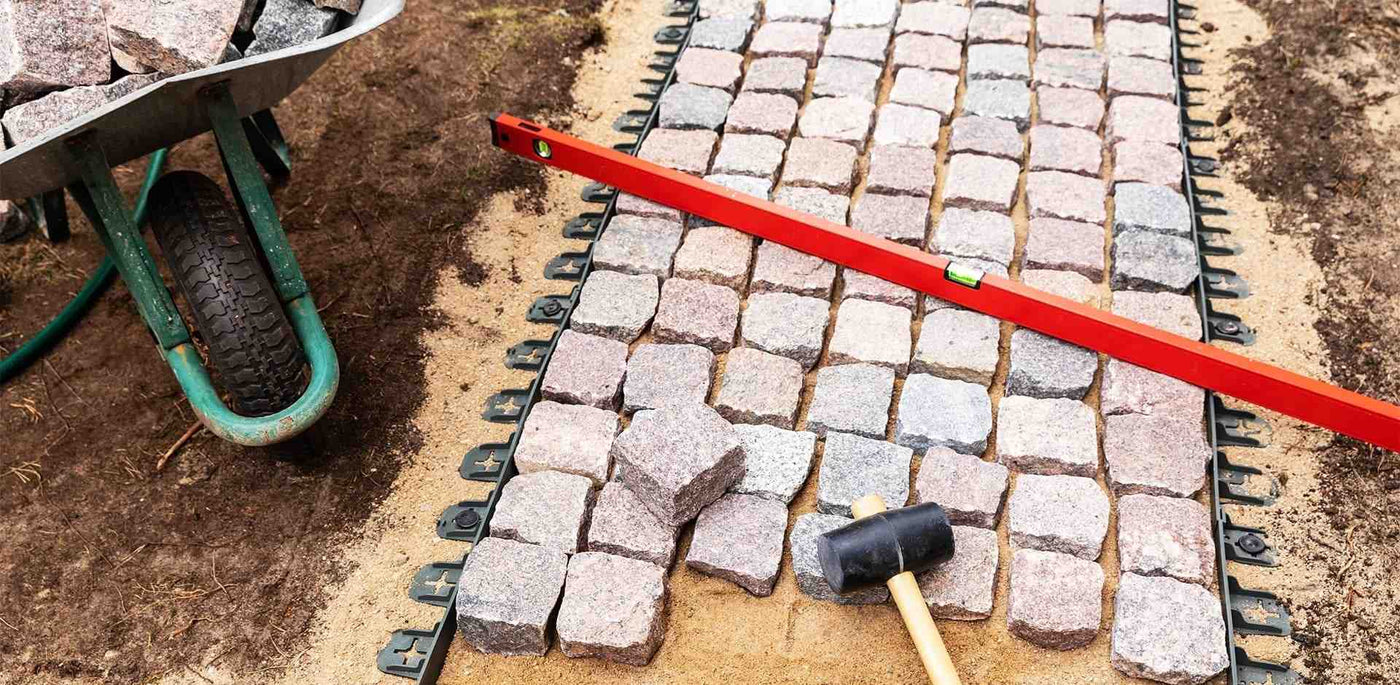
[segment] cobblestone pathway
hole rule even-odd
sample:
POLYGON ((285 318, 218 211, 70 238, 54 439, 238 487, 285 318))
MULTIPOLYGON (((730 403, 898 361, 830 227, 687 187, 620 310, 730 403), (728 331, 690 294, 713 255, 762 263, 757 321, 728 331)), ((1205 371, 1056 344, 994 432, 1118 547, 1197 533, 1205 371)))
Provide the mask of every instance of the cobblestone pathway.
MULTIPOLYGON (((764 596, 781 571, 785 534, 799 588, 816 599, 860 603, 888 601, 883 589, 836 599, 820 578, 812 538, 843 523, 853 499, 877 491, 892 505, 939 501, 956 523, 957 556, 920 582, 937 618, 981 621, 992 615, 999 564, 1010 564, 1007 622, 1012 634, 1044 648, 1076 649, 1111 629, 1113 665, 1124 673, 1170 682, 1204 682, 1227 664, 1204 482, 1208 458, 1201 390, 804 254, 625 195, 593 254, 595 267, 545 377, 544 398, 528 420, 516 460, 522 472, 568 470, 579 482, 546 486, 522 476, 506 486, 495 534, 575 552, 583 546, 668 566, 676 553, 675 527, 699 516, 685 563, 764 596), (527 488, 571 514, 565 531, 502 529, 511 490, 527 488), (604 487, 588 528, 588 485, 607 482, 610 456, 627 484, 604 487), (816 488, 816 511, 781 511, 804 488, 816 488), (680 446, 709 460, 699 466, 666 460, 680 446), (744 454, 736 461, 723 425, 730 422, 744 454), (1120 576, 1104 576, 1105 541, 1120 576), (694 415, 705 401, 723 418, 694 415), (665 507, 641 508, 634 493, 665 507)), ((1192 289, 1198 268, 1183 180, 1168 0, 974 0, 971 5, 877 0, 700 0, 701 15, 639 156, 704 178, 1192 338, 1202 335, 1192 289)))

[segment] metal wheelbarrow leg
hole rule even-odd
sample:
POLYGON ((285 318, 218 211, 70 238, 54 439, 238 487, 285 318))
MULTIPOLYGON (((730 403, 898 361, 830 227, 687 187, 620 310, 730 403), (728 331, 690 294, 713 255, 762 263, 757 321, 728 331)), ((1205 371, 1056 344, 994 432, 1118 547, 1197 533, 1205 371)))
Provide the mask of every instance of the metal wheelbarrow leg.
POLYGON ((197 415, 209 430, 221 438, 246 446, 261 446, 283 441, 303 432, 326 412, 336 393, 339 377, 338 360, 283 229, 258 165, 263 160, 273 175, 285 175, 289 168, 285 145, 269 112, 247 120, 241 119, 225 84, 215 84, 201 93, 201 101, 210 119, 233 194, 269 266, 271 283, 311 367, 310 384, 291 405, 269 416, 250 417, 234 413, 220 398, 170 294, 112 176, 105 155, 92 134, 81 135, 69 142, 69 151, 81 173, 81 181, 68 189, 89 219, 135 299, 141 313, 197 415), (249 142, 249 133, 257 132, 256 145, 249 142))

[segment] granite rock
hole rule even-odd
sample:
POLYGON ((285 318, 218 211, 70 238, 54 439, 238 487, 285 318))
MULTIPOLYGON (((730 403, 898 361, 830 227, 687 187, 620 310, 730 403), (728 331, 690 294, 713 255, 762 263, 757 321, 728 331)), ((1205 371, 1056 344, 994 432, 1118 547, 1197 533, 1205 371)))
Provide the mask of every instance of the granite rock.
POLYGON ((853 206, 850 217, 851 226, 862 232, 913 246, 922 246, 927 232, 929 199, 915 196, 887 195, 865 192, 853 206))
POLYGON ((1164 24, 1135 22, 1118 19, 1105 21, 1104 36, 1105 49, 1110 55, 1149 58, 1156 60, 1169 61, 1172 57, 1172 29, 1164 24))
POLYGON ((742 317, 742 338, 746 346, 794 360, 804 369, 811 369, 817 362, 821 354, 823 341, 829 318, 829 304, 827 300, 783 292, 770 292, 751 295, 742 317))
POLYGON ((1026 130, 1030 122, 1030 90, 1026 84, 1019 81, 1000 79, 984 79, 968 82, 963 101, 963 115, 991 117, 1012 121, 1020 131, 1026 130))
POLYGON ((714 404, 719 413, 732 423, 766 424, 787 429, 793 427, 803 385, 803 367, 794 360, 746 347, 733 349, 728 353, 724 374, 714 404))
MULTIPOLYGON (((832 30, 824 43, 822 61, 828 58, 845 58, 864 61, 882 67, 889 49, 890 33, 887 27, 878 28, 837 28, 832 30)), ((822 69, 819 62, 818 70, 822 69)))
POLYGON ((718 135, 713 131, 701 130, 652 129, 643 141, 636 157, 689 174, 700 176, 704 175, 708 169, 718 135))
POLYGON ((879 494, 889 508, 903 507, 910 496, 910 467, 913 453, 911 449, 892 443, 851 434, 832 431, 827 433, 818 476, 817 509, 820 513, 851 516, 850 506, 855 500, 870 494, 879 494))
POLYGON ((630 274, 651 274, 662 280, 670 275, 672 260, 679 246, 683 229, 679 223, 671 220, 630 215, 618 215, 611 220, 602 235, 594 244, 592 254, 594 268, 630 274))
POLYGON ((97 0, 56 0, 16 2, 7 0, 0 12, 0 78, 0 92, 6 93, 11 101, 24 100, 56 88, 102 84, 111 80, 111 55, 103 5, 97 0))
POLYGON ((716 17, 697 21, 691 28, 690 43, 691 47, 742 52, 748 44, 753 26, 753 20, 743 17, 716 17))
POLYGON ((1055 48, 1048 48, 1038 51, 1033 67, 1033 82, 1038 90, 1043 87, 1067 87, 1095 91, 1102 87, 1106 71, 1106 60, 1103 54, 1094 50, 1055 48))
POLYGON ((1121 575, 1115 602, 1110 657, 1114 668, 1132 677, 1146 678, 1176 685, 1197 685, 1207 682, 1229 666, 1225 625, 1218 598, 1200 585, 1183 583, 1167 578, 1150 578, 1131 573, 1121 575))
POLYGON ((941 506, 954 526, 973 526, 983 528, 995 528, 999 519, 1008 483, 1008 471, 1006 467, 994 462, 987 462, 976 456, 958 453, 943 447, 929 448, 923 457, 915 482, 915 503, 936 502, 941 506))
POLYGON ((550 647, 549 624, 565 582, 568 558, 564 553, 538 546, 497 538, 485 538, 475 545, 465 561, 455 592, 458 631, 469 645, 481 652, 489 654, 543 656, 550 647))
POLYGON ((628 361, 623 390, 623 407, 626 412, 657 408, 675 403, 704 403, 709 394, 715 366, 714 353, 700 346, 687 344, 673 345, 647 343, 637 347, 628 361))
POLYGON ((890 368, 865 364, 849 364, 819 368, 817 372, 816 382, 806 419, 806 429, 825 436, 828 430, 846 432, 873 438, 881 438, 885 436, 895 377, 894 371, 890 368))
POLYGON ((768 425, 743 425, 734 426, 744 443, 746 471, 744 477, 730 488, 730 492, 759 496, 790 504, 804 484, 813 464, 815 453, 816 435, 809 432, 787 430, 768 425))
POLYGON ((1022 269, 1049 269, 1075 272, 1095 281, 1099 281, 1103 278, 1105 240, 1102 225, 1048 218, 1030 219, 1028 237, 1023 253, 1022 269))
POLYGON ((1036 43, 1038 49, 1062 48, 1094 49, 1095 42, 1094 19, 1087 17, 1061 15, 1037 17, 1036 26, 1036 43))
POLYGON ((982 5, 973 7, 969 20, 967 30, 967 39, 970 44, 983 43, 1007 43, 1023 46, 1027 45, 1031 26, 1029 17, 1024 13, 1002 8, 982 5))
POLYGON ((733 99, 730 94, 719 88, 701 86, 688 83, 676 83, 667 89, 660 99, 659 125, 668 129, 702 129, 717 130, 724 124, 733 99))
POLYGON ((936 228, 930 249, 949 256, 990 261, 1005 265, 1010 265, 1015 244, 1015 229, 1010 216, 995 212, 970 210, 951 207, 944 210, 936 228))
POLYGON ((952 526, 955 551, 952 558, 935 568, 916 575, 921 592, 933 616, 937 618, 959 620, 982 620, 991 616, 994 602, 996 578, 999 562, 998 539, 995 531, 965 526, 952 526))
POLYGON ((962 47, 960 42, 946 37, 907 33, 895 37, 892 64, 897 68, 911 67, 928 70, 956 73, 960 71, 962 63, 962 47))
POLYGON ((775 203, 842 225, 846 225, 850 206, 850 199, 845 196, 832 193, 822 189, 801 187, 783 187, 778 190, 774 197, 775 203))
POLYGON ((808 22, 819 24, 825 24, 830 18, 832 11, 832 0, 767 0, 764 8, 765 18, 770 22, 781 22, 785 21, 808 22))
POLYGON ((1171 101, 1175 98, 1177 89, 1177 76, 1171 63, 1154 59, 1113 55, 1109 58, 1107 87, 1110 98, 1122 95, 1140 95, 1160 98, 1171 101))
POLYGON ((624 472, 624 483, 662 523, 674 526, 689 521, 742 477, 744 470, 744 449, 738 432, 714 410, 704 405, 672 405, 638 412, 626 430, 614 441, 612 455, 624 472))
POLYGON ((214 0, 199 0, 178 3, 138 2, 127 0, 107 0, 104 10, 112 51, 135 60, 149 70, 169 75, 175 75, 214 65, 221 61, 243 10, 242 3, 214 0))
POLYGON ((584 549, 590 513, 594 499, 594 481, 587 477, 556 471, 540 471, 516 475, 504 484, 489 524, 490 536, 533 544, 571 554, 584 549))
POLYGON ((666 633, 668 584, 664 569, 642 561, 599 552, 585 552, 572 557, 568 566, 563 597, 556 621, 561 650, 568 657, 594 657, 636 666, 647 665, 660 647, 666 633))
POLYGON ((750 495, 726 494, 700 512, 686 557, 686 567, 735 583, 753 595, 761 597, 770 595, 776 582, 782 557, 787 520, 787 509, 784 503, 750 495))
POLYGON ((1164 576, 1185 582, 1210 586, 1214 581, 1216 556, 1211 517, 1205 506, 1191 499, 1145 495, 1127 495, 1118 499, 1118 547, 1121 572, 1150 576, 1164 576))
POLYGON ((1100 292, 1100 285, 1075 272, 1040 269, 1023 269, 1021 273, 1022 282, 1027 286, 1083 304, 1101 309, 1100 292))
POLYGON ((1061 88, 1042 86, 1037 88, 1037 100, 1039 119, 1040 123, 1072 126, 1097 131, 1105 112, 1105 105, 1101 96, 1096 92, 1075 88, 1061 88))
POLYGON ((890 26, 894 24, 899 11, 900 4, 898 0, 835 0, 833 13, 830 20, 832 28, 849 28, 890 26))
POLYGON ((712 166, 714 172, 718 174, 732 174, 752 176, 774 180, 783 161, 783 154, 787 146, 783 140, 774 136, 731 133, 724 136, 712 166))
POLYGON ((1180 192, 1183 174, 1183 157, 1179 148, 1172 146, 1153 142, 1131 141, 1121 141, 1112 147, 1113 157, 1113 177, 1116 184, 1135 182, 1168 187, 1175 191, 1180 192))
POLYGON ((753 249, 753 238, 746 234, 723 226, 701 225, 691 229, 686 236, 674 259, 673 271, 676 278, 702 281, 732 289, 742 289, 747 280, 753 249))
POLYGON ((785 185, 822 188, 841 194, 849 194, 853 188, 852 183, 858 155, 856 148, 848 144, 815 138, 799 138, 792 139, 787 154, 787 160, 783 170, 783 181, 785 185))
POLYGON ((1099 178, 1103 165, 1103 143, 1097 134, 1085 129, 1051 125, 1037 125, 1030 130, 1030 146, 1029 169, 1033 171, 1064 171, 1099 178))
POLYGON ((997 460, 1016 472, 1046 475, 1071 475, 1092 478, 1097 475, 1099 464, 1096 416, 1093 408, 1081 401, 1057 398, 1043 399, 1015 395, 1003 397, 998 407, 997 460))
POLYGON ((1013 161, 980 155, 964 153, 953 155, 949 161, 943 191, 944 207, 957 207, 1009 213, 1016 196, 1020 173, 1020 165, 1013 161))
POLYGON ((760 27, 752 39, 749 52, 754 57, 790 57, 801 58, 810 65, 814 65, 819 52, 823 33, 823 26, 814 23, 781 21, 767 23, 760 27))
POLYGON ((1070 650, 1089 644, 1098 635, 1102 618, 1102 596, 1104 575, 1100 565, 1070 555, 1027 549, 1015 551, 1012 561, 1007 619, 1011 633, 1041 647, 1062 650, 1070 650))
POLYGON ((813 97, 850 97, 862 99, 873 103, 876 98, 879 81, 883 71, 882 66, 864 61, 824 55, 820 60, 816 69, 812 91, 813 97))
POLYGON ((818 536, 849 524, 853 521, 847 517, 818 513, 808 513, 797 517, 789 537, 789 543, 792 567, 799 590, 813 599, 841 604, 883 604, 890 600, 889 590, 883 586, 869 587, 842 595, 834 592, 826 580, 820 565, 817 544, 818 536))
POLYGON ((1179 108, 1173 103, 1157 98, 1132 95, 1124 95, 1112 99, 1108 109, 1105 131, 1108 143, 1113 146, 1122 141, 1134 141, 1154 142, 1172 146, 1179 146, 1181 133, 1179 108))
POLYGON ((1211 455, 1200 416, 1201 409, 1197 408, 1192 414, 1176 411, 1151 414, 1124 414, 1105 417, 1103 447, 1108 483, 1118 495, 1143 494, 1183 497, 1191 497, 1205 485, 1206 465, 1211 455))
POLYGON ((751 279, 751 289, 754 293, 771 292, 784 292, 812 297, 821 298, 823 307, 830 295, 836 272, 836 266, 818 257, 792 249, 770 241, 765 241, 758 247, 754 270, 751 279))
POLYGON ((842 278, 843 282, 842 296, 846 299, 864 299, 904 307, 913 311, 922 297, 918 292, 906 287, 900 286, 880 278, 849 269, 844 269, 842 278))
POLYGON ((1171 236, 1151 231, 1134 230, 1118 234, 1112 244, 1112 270, 1110 285, 1115 290, 1131 289, 1153 292, 1166 292, 1185 293, 1195 282, 1199 274, 1199 263, 1195 243, 1185 237, 1171 236))
POLYGON ((867 135, 870 131, 875 106, 870 102, 860 98, 846 97, 832 97, 830 98, 818 98, 808 103, 798 122, 798 131, 804 137, 829 139, 850 144, 857 149, 863 149, 867 135))
POLYGON ((1025 143, 1014 122, 1005 119, 977 116, 960 116, 953 121, 948 152, 952 154, 965 152, 1004 158, 1019 162, 1024 153, 1025 143))
POLYGON ((1194 297, 1172 293, 1149 293, 1130 291, 1117 291, 1113 297, 1113 313, 1153 327, 1191 339, 1200 339, 1203 333, 1199 311, 1194 297))
POLYGON ((943 36, 959 42, 965 40, 970 13, 969 9, 959 4, 936 1, 906 3, 903 7, 895 27, 896 33, 916 33, 943 36))
POLYGON ((925 374, 911 374, 905 381, 899 402, 895 439, 900 444, 921 452, 936 447, 946 447, 962 453, 977 454, 983 451, 992 428, 991 402, 986 388, 980 385, 957 380, 944 379, 925 374))
POLYGON ((651 320, 656 309, 659 296, 657 276, 650 274, 630 275, 609 271, 595 271, 589 275, 582 288, 578 303, 570 316, 570 327, 579 332, 611 338, 628 343, 636 339, 651 320))
POLYGON ((625 557, 651 563, 663 569, 669 568, 675 556, 679 528, 662 522, 641 502, 637 495, 620 482, 610 481, 601 488, 592 514, 587 541, 587 550, 625 557))
POLYGON ((1028 49, 1023 45, 1011 45, 999 43, 982 43, 968 46, 967 76, 970 80, 985 79, 1010 79, 1026 81, 1030 78, 1030 63, 1028 49))
POLYGON ((1192 229, 1191 212, 1186 197, 1179 192, 1170 188, 1142 183, 1118 183, 1115 187, 1115 207, 1113 225, 1115 235, 1132 230, 1154 231, 1166 234, 1190 238, 1192 229))
POLYGON ((674 71, 676 84, 692 84, 734 92, 742 76, 743 56, 734 52, 701 48, 692 46, 683 51, 676 63, 674 71))
POLYGON ((1079 400, 1085 396, 1097 369, 1098 358, 1096 352, 1026 329, 1017 329, 1012 333, 1010 363, 1006 389, 1007 395, 1023 395, 1038 398, 1063 398, 1079 400))
POLYGON ((244 51, 245 56, 253 56, 268 53, 309 42, 327 35, 335 30, 340 15, 333 9, 319 7, 304 0, 266 0, 253 28, 255 38, 244 51))
POLYGON ((1060 171, 1037 171, 1028 174, 1026 185, 1026 195, 1031 218, 1055 218, 1094 224, 1103 224, 1106 219, 1106 186, 1103 180, 1060 171))
POLYGON ((522 430, 514 455, 514 464, 520 473, 533 473, 543 471, 557 471, 586 477, 600 485, 608 479, 611 461, 610 450, 619 429, 618 417, 614 412, 587 406, 570 405, 544 400, 533 405, 522 430))
POLYGON ((1092 478, 1064 475, 1021 474, 1016 479, 1014 488, 1008 500, 1008 528, 1012 543, 1018 547, 1070 554, 1092 561, 1099 557, 1108 531, 1110 507, 1108 497, 1092 478))
POLYGON ((934 149, 926 147, 913 147, 894 145, 875 145, 871 151, 866 178, 866 192, 927 197, 931 195, 936 179, 937 154, 934 149))
POLYGON ((657 342, 697 344, 719 354, 732 347, 739 316, 739 296, 731 289, 724 286, 681 278, 671 278, 661 287, 661 295, 652 332, 657 342))
MULTIPOLYGON (((906 67, 898 70, 894 84, 889 94, 889 102, 925 108, 937 112, 944 121, 951 115, 955 107, 956 92, 959 80, 956 74, 906 67)), ((917 4, 942 4, 933 2, 917 4)))
POLYGON ((880 107, 872 138, 875 145, 917 146, 932 149, 937 145, 943 116, 937 111, 890 102, 880 107))
POLYGON ((565 329, 559 338, 543 377, 541 391, 545 399, 571 404, 581 404, 609 410, 617 410, 627 363, 627 345, 619 341, 565 329))
POLYGON ((1105 369, 1100 401, 1101 411, 1105 416, 1121 414, 1152 414, 1160 412, 1175 412, 1182 408, 1189 408, 1199 411, 1204 408, 1204 390, 1169 376, 1115 359, 1109 359, 1105 369))
POLYGON ((807 80, 807 60, 795 57, 770 57, 753 60, 750 64, 741 89, 743 93, 753 92, 758 93, 780 94, 791 97, 801 97, 807 80))
POLYGON ((837 312, 837 318, 828 351, 831 364, 864 363, 891 367, 899 376, 907 372, 911 349, 911 312, 904 308, 873 301, 849 299, 842 302, 837 312))

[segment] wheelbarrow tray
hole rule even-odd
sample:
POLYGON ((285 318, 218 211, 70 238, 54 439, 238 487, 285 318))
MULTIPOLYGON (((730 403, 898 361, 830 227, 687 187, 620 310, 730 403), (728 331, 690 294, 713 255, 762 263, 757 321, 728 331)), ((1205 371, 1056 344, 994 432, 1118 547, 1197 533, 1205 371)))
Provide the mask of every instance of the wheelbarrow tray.
POLYGON ((333 55, 343 44, 382 25, 401 12, 404 0, 365 0, 358 15, 344 19, 344 24, 336 31, 317 40, 261 55, 245 58, 167 78, 89 112, 47 132, 40 138, 27 140, 12 148, 0 152, 0 199, 18 200, 65 187, 81 178, 78 164, 64 148, 65 141, 79 134, 95 130, 95 139, 113 166, 127 162, 211 130, 212 124, 205 108, 199 105, 198 93, 211 84, 226 81, 240 117, 271 108, 296 89, 333 55))

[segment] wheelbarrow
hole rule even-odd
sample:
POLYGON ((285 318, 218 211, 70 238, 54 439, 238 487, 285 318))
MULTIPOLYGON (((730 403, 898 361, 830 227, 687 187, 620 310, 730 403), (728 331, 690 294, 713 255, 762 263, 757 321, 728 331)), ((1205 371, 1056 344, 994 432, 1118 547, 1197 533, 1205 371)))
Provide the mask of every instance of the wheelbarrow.
POLYGON ((67 238, 64 188, 91 222, 111 262, 131 293, 144 320, 201 422, 215 435, 243 446, 264 446, 287 440, 306 430, 326 413, 336 394, 340 373, 336 354, 279 219, 262 171, 278 179, 290 173, 288 148, 269 109, 291 93, 345 43, 385 23, 401 12, 404 0, 365 0, 360 12, 331 34, 304 44, 171 77, 130 94, 0 154, 0 198, 28 202, 51 241, 67 238), (213 130, 236 209, 215 181, 194 172, 177 171, 158 178, 167 147, 213 130), (179 290, 183 293, 208 355, 235 407, 231 408, 221 399, 140 231, 146 213, 179 290), (128 208, 113 178, 111 167, 151 154, 146 184, 135 212, 128 208))

